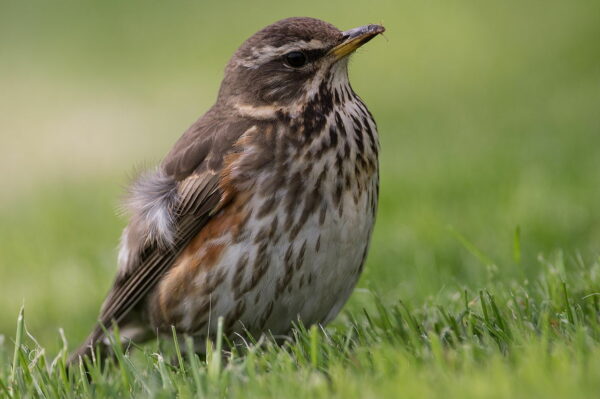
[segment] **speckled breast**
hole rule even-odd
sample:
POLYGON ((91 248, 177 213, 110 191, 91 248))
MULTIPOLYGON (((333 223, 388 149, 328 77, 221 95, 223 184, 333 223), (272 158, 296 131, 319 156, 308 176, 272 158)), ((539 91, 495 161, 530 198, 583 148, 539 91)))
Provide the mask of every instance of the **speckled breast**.
POLYGON ((230 197, 230 202, 217 213, 180 255, 172 268, 151 295, 148 309, 153 325, 160 330, 174 324, 179 331, 202 337, 215 330, 218 317, 224 316, 226 331, 230 334, 247 330, 255 336, 268 330, 275 334, 287 333, 293 321, 301 320, 304 324, 325 323, 335 317, 352 292, 364 264, 376 212, 378 191, 377 136, 375 123, 363 103, 347 88, 333 94, 343 106, 333 108, 317 125, 307 129, 306 121, 301 118, 290 123, 290 117, 281 114, 276 121, 259 121, 238 140, 235 151, 226 161, 222 188, 230 197))

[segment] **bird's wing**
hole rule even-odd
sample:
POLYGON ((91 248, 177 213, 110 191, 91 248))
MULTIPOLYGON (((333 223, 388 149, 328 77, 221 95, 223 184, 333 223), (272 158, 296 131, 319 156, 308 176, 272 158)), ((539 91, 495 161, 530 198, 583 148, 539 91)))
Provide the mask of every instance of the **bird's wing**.
POLYGON ((149 181, 141 184, 133 195, 138 197, 131 202, 132 218, 122 237, 121 252, 125 254, 120 261, 120 269, 114 284, 102 307, 98 324, 84 345, 91 348, 104 335, 103 331, 115 323, 119 324, 149 292, 172 265, 179 254, 210 219, 216 210, 225 206, 225 197, 229 198, 231 193, 224 193, 220 186, 221 173, 223 169, 223 158, 233 151, 237 139, 252 125, 249 121, 231 120, 227 122, 211 119, 209 111, 180 138, 154 175, 150 175, 149 181))
POLYGON ((147 243, 137 255, 133 265, 129 265, 127 273, 118 276, 112 289, 103 305, 99 322, 107 328, 114 322, 118 324, 147 293, 170 267, 180 252, 210 219, 212 210, 217 206, 221 198, 221 193, 218 186, 218 174, 206 173, 198 176, 192 176, 183 181, 177 190, 182 196, 181 215, 176 222, 173 243, 167 246, 156 243, 147 243))

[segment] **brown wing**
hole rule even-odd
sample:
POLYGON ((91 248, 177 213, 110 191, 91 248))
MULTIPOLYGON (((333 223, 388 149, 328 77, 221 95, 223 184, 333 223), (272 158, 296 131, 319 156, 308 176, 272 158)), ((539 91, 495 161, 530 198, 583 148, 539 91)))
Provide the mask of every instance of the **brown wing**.
POLYGON ((110 326, 113 321, 118 324, 122 319, 148 292, 171 265, 177 256, 190 240, 197 234, 210 218, 211 212, 217 205, 222 197, 218 185, 218 174, 207 172, 203 174, 191 176, 180 183, 177 191, 181 194, 181 205, 178 210, 179 216, 175 226, 176 230, 173 244, 168 247, 156 244, 149 245, 140 252, 134 268, 125 278, 120 277, 114 286, 104 303, 100 317, 100 323, 105 326, 110 326))
POLYGON ((210 219, 216 208, 223 206, 223 194, 219 186, 224 157, 231 152, 237 139, 252 125, 252 121, 234 118, 224 119, 218 117, 218 110, 212 109, 183 134, 159 168, 162 178, 166 178, 167 185, 173 183, 173 193, 177 199, 171 202, 165 201, 164 206, 174 205, 168 210, 172 224, 172 236, 167 244, 151 235, 143 219, 146 215, 138 208, 144 208, 143 204, 132 210, 134 214, 127 229, 135 228, 135 232, 129 231, 129 235, 140 235, 128 244, 132 253, 128 261, 122 264, 114 284, 102 307, 99 322, 82 347, 72 356, 72 360, 87 353, 104 335, 104 328, 108 328, 114 323, 120 324, 127 316, 147 295, 174 262, 178 255, 210 219))

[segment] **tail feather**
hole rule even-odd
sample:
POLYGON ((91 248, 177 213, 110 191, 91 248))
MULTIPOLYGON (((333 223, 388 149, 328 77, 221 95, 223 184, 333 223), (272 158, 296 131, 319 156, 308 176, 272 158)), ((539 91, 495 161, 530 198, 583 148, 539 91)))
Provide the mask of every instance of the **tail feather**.
POLYGON ((71 353, 67 361, 67 367, 71 367, 79 364, 80 360, 84 360, 87 356, 90 359, 95 359, 99 354, 100 360, 106 357, 110 352, 109 346, 102 342, 102 333, 97 326, 94 330, 78 348, 71 353))
MULTIPOLYGON (((114 353, 110 343, 106 342, 106 330, 98 325, 87 338, 82 345, 77 348, 69 357, 67 364, 70 367, 79 364, 80 359, 84 359, 86 357, 100 361, 112 356, 114 353)), ((119 345, 134 342, 140 343, 152 338, 153 336, 152 332, 138 323, 128 322, 120 327, 120 340, 119 345)))

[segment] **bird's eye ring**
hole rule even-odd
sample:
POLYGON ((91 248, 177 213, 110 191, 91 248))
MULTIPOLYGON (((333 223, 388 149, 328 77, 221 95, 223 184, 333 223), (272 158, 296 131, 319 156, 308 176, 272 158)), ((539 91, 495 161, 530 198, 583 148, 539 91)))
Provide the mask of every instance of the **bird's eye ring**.
POLYGON ((286 64, 294 68, 299 68, 303 66, 307 63, 307 58, 305 54, 303 52, 299 51, 293 51, 289 53, 288 53, 284 56, 286 64))

